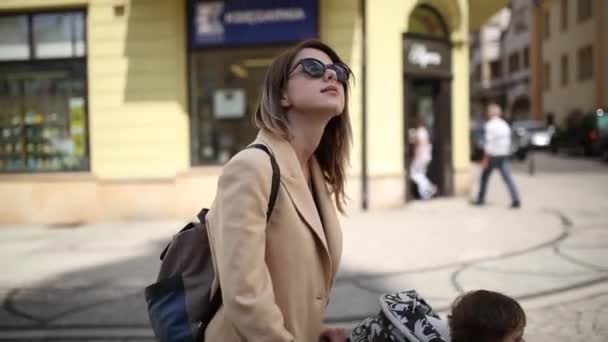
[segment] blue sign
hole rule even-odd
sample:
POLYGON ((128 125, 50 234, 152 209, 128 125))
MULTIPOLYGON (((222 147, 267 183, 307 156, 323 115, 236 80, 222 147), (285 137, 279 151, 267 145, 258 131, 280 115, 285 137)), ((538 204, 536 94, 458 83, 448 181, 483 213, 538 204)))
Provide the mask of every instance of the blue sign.
POLYGON ((235 0, 213 1, 189 0, 190 36, 191 48, 206 47, 244 45, 272 43, 288 43, 318 36, 317 27, 318 7, 317 0, 235 0))

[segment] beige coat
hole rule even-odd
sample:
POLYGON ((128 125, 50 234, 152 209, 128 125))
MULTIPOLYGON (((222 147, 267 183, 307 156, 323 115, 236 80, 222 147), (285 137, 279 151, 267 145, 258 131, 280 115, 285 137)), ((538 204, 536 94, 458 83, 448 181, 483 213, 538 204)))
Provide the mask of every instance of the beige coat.
POLYGON ((316 205, 299 164, 296 154, 289 142, 266 131, 261 131, 255 142, 263 144, 270 148, 280 168, 281 180, 276 203, 270 221, 266 223, 266 211, 271 188, 272 170, 269 156, 258 149, 248 149, 239 153, 225 166, 219 181, 216 198, 208 216, 208 224, 213 256, 219 275, 223 298, 223 306, 210 323, 205 335, 208 342, 253 341, 296 341, 301 342, 318 341, 329 293, 339 266, 342 250, 342 233, 331 197, 317 161, 313 158, 311 164, 311 176, 316 199, 316 205))

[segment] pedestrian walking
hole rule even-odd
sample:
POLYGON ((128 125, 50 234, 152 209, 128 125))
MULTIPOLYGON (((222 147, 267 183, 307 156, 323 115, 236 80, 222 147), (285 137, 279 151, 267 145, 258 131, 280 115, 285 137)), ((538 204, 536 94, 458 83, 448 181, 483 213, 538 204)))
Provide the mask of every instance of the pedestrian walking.
POLYGON ((422 200, 427 200, 433 197, 437 192, 437 187, 428 179, 427 174, 428 166, 432 160, 432 146, 429 134, 421 118, 417 118, 417 127, 413 132, 411 138, 411 142, 414 146, 414 155, 410 167, 410 178, 416 183, 419 196, 422 200))
POLYGON ((342 234, 335 208, 344 211, 346 170, 351 140, 351 129, 348 106, 348 83, 352 72, 332 48, 316 40, 304 42, 276 58, 269 68, 262 91, 260 105, 255 115, 255 122, 260 131, 254 143, 265 145, 275 157, 280 170, 280 184, 274 208, 267 222, 267 205, 271 190, 272 169, 266 153, 255 149, 245 149, 230 160, 225 166, 219 180, 216 197, 207 217, 208 236, 224 303, 206 328, 205 341, 271 341, 282 342, 328 340, 333 342, 346 341, 343 329, 327 329, 322 326, 328 298, 338 270, 342 252, 342 234))
POLYGON ((473 204, 480 205, 484 205, 488 182, 491 174, 494 169, 499 170, 511 196, 511 208, 519 208, 521 205, 520 197, 512 176, 509 161, 511 146, 511 129, 504 119, 502 119, 502 109, 496 104, 490 104, 487 109, 488 120, 484 127, 484 147, 485 155, 481 163, 482 168, 481 183, 477 199, 473 204))

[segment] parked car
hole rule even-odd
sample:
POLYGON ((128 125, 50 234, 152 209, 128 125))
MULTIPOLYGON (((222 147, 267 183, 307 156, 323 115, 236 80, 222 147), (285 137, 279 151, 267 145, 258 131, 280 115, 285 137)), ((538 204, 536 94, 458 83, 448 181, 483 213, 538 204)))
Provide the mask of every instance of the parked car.
POLYGON ((563 126, 557 129, 551 140, 550 148, 552 152, 556 153, 563 151, 573 154, 581 152, 586 156, 595 156, 600 154, 603 145, 604 137, 608 132, 608 115, 599 109, 597 112, 588 112, 584 113, 578 112, 574 112, 567 116, 563 126))
POLYGON ((604 112, 603 110, 599 110, 595 113, 598 117, 598 133, 599 137, 598 139, 599 153, 602 159, 608 162, 608 112, 604 112))
POLYGON ((520 120, 512 123, 512 142, 511 147, 513 156, 520 160, 524 160, 529 152, 532 150, 541 150, 549 148, 554 129, 553 127, 547 127, 543 122, 534 120, 520 120))

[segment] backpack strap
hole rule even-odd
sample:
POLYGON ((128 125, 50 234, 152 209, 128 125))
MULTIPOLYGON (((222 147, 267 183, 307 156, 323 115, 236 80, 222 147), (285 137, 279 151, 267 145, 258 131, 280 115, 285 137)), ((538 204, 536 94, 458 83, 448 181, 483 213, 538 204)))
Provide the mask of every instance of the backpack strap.
MULTIPOLYGON (((261 150, 265 152, 269 156, 271 163, 272 169, 273 175, 272 173, 271 193, 269 199, 267 211, 266 215, 267 221, 270 219, 272 213, 277 199, 280 182, 280 169, 276 160, 274 156, 270 151, 266 145, 260 144, 252 144, 246 148, 253 148, 261 150)), ((203 223, 205 222, 205 217, 208 211, 208 208, 203 208, 197 215, 198 219, 203 223)))
POLYGON ((246 148, 252 148, 259 149, 265 152, 269 156, 271 163, 273 173, 272 177, 271 192, 268 204, 267 215, 267 222, 270 218, 276 202, 280 181, 280 170, 275 158, 268 148, 268 147, 262 144, 252 144, 246 148))

